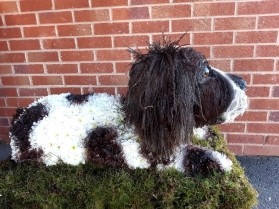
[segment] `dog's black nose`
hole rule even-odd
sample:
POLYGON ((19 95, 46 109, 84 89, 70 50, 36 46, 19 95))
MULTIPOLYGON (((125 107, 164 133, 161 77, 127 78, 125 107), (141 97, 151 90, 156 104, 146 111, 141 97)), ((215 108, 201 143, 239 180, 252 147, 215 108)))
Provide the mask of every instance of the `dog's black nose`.
POLYGON ((238 76, 233 74, 228 74, 229 77, 235 82, 237 86, 239 86, 240 89, 245 90, 247 86, 247 84, 245 80, 238 76))

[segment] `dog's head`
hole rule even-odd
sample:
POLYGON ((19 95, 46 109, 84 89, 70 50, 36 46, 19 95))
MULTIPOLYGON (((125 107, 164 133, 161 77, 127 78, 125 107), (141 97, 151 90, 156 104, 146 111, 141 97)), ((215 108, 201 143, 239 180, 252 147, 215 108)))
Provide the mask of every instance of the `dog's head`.
POLYGON ((237 76, 223 72, 210 66, 207 60, 203 55, 191 48, 184 48, 178 45, 178 41, 161 45, 157 43, 150 45, 146 54, 143 54, 137 51, 131 51, 135 56, 135 61, 132 65, 130 73, 129 89, 126 98, 126 102, 125 109, 128 122, 135 126, 135 130, 140 137, 143 149, 148 150, 156 156, 163 158, 168 157, 172 152, 174 147, 181 143, 189 141, 194 127, 197 127, 232 121, 237 116, 244 113, 247 106, 247 98, 244 92, 246 85, 245 81, 237 76))

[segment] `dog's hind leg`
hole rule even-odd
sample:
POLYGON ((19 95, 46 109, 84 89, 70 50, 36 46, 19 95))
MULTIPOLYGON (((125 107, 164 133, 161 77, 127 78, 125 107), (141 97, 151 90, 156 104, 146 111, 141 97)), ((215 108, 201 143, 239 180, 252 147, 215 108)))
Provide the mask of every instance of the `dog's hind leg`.
POLYGON ((200 174, 207 175, 215 171, 219 172, 224 171, 230 171, 232 167, 232 161, 223 154, 219 152, 203 147, 188 145, 186 148, 186 154, 184 158, 184 163, 183 161, 185 172, 191 174, 191 175, 200 174))

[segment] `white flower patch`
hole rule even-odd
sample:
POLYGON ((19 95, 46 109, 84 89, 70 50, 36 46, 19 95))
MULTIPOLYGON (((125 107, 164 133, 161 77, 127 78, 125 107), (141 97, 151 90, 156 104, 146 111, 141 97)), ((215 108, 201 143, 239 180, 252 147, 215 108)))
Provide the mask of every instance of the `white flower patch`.
POLYGON ((203 139, 203 140, 207 139, 207 138, 209 134, 208 135, 209 128, 206 126, 205 126, 198 128, 194 128, 193 131, 193 135, 199 139, 203 139))
POLYGON ((140 153, 140 145, 136 140, 132 140, 131 139, 127 140, 122 140, 121 143, 124 155, 124 158, 128 166, 133 169, 138 168, 149 168, 150 166, 146 158, 143 157, 140 153))
POLYGON ((223 171, 229 172, 232 168, 233 163, 232 162, 226 155, 221 153, 217 151, 212 151, 212 153, 211 153, 214 160, 218 162, 220 166, 223 171))
POLYGON ((88 101, 81 104, 72 103, 66 99, 67 94, 63 94, 59 95, 53 95, 40 99, 39 102, 46 106, 48 110, 48 116, 33 125, 29 140, 32 148, 42 149, 44 153, 42 157, 43 162, 47 165, 53 165, 61 161, 68 164, 75 165, 82 163, 85 163, 86 159, 84 145, 84 141, 90 131, 99 126, 108 127, 118 127, 123 120, 123 114, 120 110, 120 102, 119 97, 110 96, 106 94, 95 94, 88 97, 88 101))

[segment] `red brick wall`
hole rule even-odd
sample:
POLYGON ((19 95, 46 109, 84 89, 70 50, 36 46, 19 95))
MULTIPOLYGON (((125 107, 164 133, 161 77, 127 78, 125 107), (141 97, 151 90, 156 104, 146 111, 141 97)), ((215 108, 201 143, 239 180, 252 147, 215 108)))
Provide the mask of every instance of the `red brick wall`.
POLYGON ((220 126, 228 141, 230 149, 237 154, 252 155, 279 155, 279 35, 279 0, 268 1, 242 0, 215 1, 211 0, 198 0, 194 1, 186 0, 0 0, 0 46, 1 50, 0 59, 0 130, 1 140, 8 142, 8 130, 11 117, 17 107, 25 106, 36 98, 50 94, 65 92, 85 93, 92 92, 125 93, 128 79, 127 73, 131 59, 126 47, 138 47, 143 50, 147 43, 160 38, 162 32, 175 38, 188 31, 186 37, 182 40, 182 44, 189 43, 207 56, 213 66, 242 75, 246 79, 249 86, 247 93, 250 98, 250 107, 246 114, 238 119, 235 123, 220 126))

